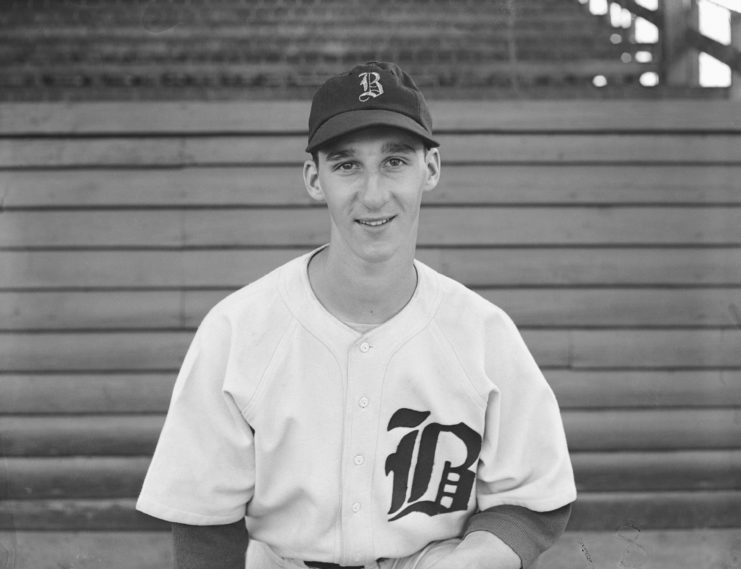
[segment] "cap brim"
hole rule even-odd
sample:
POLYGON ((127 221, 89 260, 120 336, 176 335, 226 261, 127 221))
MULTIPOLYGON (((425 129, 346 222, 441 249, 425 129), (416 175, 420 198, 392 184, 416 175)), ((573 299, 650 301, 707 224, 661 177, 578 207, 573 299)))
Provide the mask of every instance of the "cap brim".
POLYGON ((311 152, 336 138, 352 132, 373 126, 389 126, 399 128, 417 135, 432 147, 436 147, 440 144, 433 139, 424 127, 411 118, 400 113, 383 109, 367 109, 365 110, 354 110, 341 113, 330 118, 319 127, 310 140, 306 148, 306 152, 311 152))

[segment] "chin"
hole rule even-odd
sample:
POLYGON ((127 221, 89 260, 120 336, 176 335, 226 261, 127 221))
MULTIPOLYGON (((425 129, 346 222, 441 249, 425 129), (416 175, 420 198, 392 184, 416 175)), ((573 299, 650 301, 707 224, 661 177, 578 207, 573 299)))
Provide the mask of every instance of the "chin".
POLYGON ((357 252, 361 258, 367 262, 374 263, 378 263, 388 261, 400 253, 401 249, 397 246, 387 243, 376 243, 374 244, 365 244, 360 246, 357 252))

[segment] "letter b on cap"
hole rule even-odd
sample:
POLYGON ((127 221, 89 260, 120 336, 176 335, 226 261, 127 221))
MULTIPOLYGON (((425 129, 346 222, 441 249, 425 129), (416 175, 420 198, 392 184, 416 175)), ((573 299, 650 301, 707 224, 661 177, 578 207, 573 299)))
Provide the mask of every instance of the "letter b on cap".
POLYGON ((359 97, 359 102, 366 102, 371 98, 375 98, 384 93, 383 87, 380 81, 380 75, 376 72, 365 72, 358 74, 361 80, 360 84, 363 90, 359 97))

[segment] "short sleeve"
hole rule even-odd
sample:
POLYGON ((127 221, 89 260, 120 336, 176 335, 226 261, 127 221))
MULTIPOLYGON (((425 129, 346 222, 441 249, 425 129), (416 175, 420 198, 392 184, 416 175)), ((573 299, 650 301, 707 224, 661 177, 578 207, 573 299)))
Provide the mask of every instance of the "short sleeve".
POLYGON ((504 504, 524 507, 534 511, 543 512, 557 509, 575 500, 576 492, 572 468, 559 408, 555 396, 513 322, 503 312, 488 329, 486 372, 495 387, 490 393, 487 404, 486 427, 477 479, 477 497, 480 511, 504 504))
POLYGON ((152 516, 171 522, 195 525, 211 525, 232 523, 243 518, 254 489, 254 458, 253 433, 231 396, 224 388, 233 343, 230 323, 226 317, 212 310, 201 323, 188 350, 175 384, 168 413, 137 503, 137 509, 152 516))

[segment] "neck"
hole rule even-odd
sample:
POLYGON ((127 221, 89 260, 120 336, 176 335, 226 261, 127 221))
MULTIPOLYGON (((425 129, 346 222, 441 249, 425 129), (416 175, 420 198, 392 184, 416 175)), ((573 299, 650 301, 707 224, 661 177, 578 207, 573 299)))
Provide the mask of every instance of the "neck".
POLYGON ((349 261, 330 246, 319 252, 312 260, 309 266, 309 278, 316 296, 329 312, 342 321, 366 324, 381 324, 400 311, 410 300, 417 285, 417 277, 413 262, 413 254, 407 258, 371 263, 349 261))

